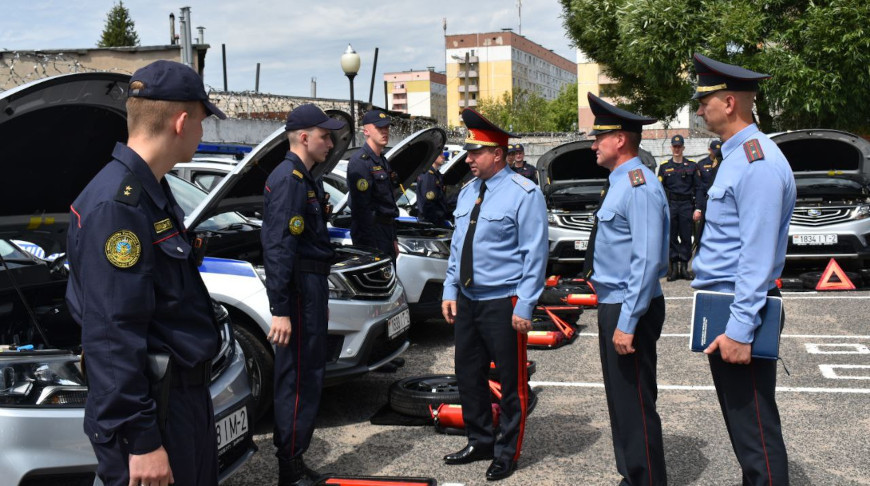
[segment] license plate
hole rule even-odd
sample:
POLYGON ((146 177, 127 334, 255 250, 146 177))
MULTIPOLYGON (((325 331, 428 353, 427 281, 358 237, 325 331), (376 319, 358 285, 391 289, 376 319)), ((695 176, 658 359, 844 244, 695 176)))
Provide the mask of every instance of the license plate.
POLYGON ((244 439, 248 431, 248 424, 247 409, 243 407, 218 421, 215 425, 216 428, 217 442, 219 454, 244 439))
POLYGON ((574 242, 574 246, 575 250, 586 250, 588 246, 588 240, 585 240, 581 241, 576 241, 574 242))
POLYGON ((822 234, 818 235, 792 235, 792 241, 794 245, 806 246, 811 245, 833 245, 838 243, 838 235, 834 234, 822 234))
POLYGON ((388 338, 393 339, 400 334, 410 326, 410 314, 408 310, 404 310, 403 312, 393 317, 388 320, 387 330, 388 338))

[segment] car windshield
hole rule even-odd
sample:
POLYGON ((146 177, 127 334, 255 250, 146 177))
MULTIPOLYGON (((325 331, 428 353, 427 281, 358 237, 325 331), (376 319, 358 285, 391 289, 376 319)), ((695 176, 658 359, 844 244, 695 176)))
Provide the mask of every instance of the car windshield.
MULTIPOLYGON (((201 189, 190 183, 168 173, 166 176, 173 193, 179 205, 185 214, 188 215, 207 197, 207 193, 201 189)), ((226 212, 212 217, 200 223, 195 229, 198 231, 219 231, 238 224, 244 224, 248 221, 242 216, 235 212, 226 212)))
POLYGON ((4 260, 9 261, 28 261, 33 260, 20 249, 6 240, 0 240, 0 254, 4 260))

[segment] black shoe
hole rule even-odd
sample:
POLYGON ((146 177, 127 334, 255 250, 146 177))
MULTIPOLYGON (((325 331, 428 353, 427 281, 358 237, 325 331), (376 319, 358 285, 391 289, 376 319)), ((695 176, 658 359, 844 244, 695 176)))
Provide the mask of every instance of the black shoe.
POLYGON ((516 461, 496 459, 490 465, 486 472, 486 480, 493 481, 504 479, 512 475, 516 469, 517 465, 516 461))
POLYGON ((319 479, 320 475, 315 471, 306 466, 301 456, 288 460, 279 460, 279 477, 278 486, 313 486, 315 481, 319 479))
POLYGON ((669 263, 667 276, 666 277, 667 281, 670 282, 675 281, 678 277, 678 273, 677 269, 678 263, 673 261, 669 263))
POLYGON ((466 464, 477 461, 486 460, 491 460, 493 457, 493 453, 492 449, 482 449, 469 444, 461 450, 444 456, 444 462, 449 465, 466 464))
POLYGON ((691 277, 689 271, 687 262, 680 262, 679 264, 679 268, 680 278, 688 280, 693 280, 693 277, 691 277))

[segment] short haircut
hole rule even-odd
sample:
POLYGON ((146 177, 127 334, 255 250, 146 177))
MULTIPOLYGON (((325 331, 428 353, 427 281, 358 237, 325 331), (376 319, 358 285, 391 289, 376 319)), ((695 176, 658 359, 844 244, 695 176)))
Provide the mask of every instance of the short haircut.
POLYGON ((293 130, 287 132, 287 136, 291 147, 298 145, 300 142, 300 137, 302 133, 310 132, 310 128, 301 129, 293 130))
POLYGON ((637 132, 623 131, 626 137, 627 142, 627 146, 630 151, 637 153, 639 149, 642 136, 641 133, 637 132))
MULTIPOLYGON (((158 134, 166 128, 171 117, 179 112, 184 111, 190 114, 196 113, 197 106, 204 110, 204 107, 200 101, 175 101, 155 100, 138 97, 128 97, 126 104, 128 134, 140 133, 152 136, 158 134)), ((144 83, 135 80, 130 86, 130 90, 144 88, 144 83)))

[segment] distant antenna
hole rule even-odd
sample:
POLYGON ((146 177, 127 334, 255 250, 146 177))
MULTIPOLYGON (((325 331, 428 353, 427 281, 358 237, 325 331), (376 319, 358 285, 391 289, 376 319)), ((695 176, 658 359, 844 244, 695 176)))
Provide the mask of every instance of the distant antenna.
POLYGON ((518 15, 519 19, 519 23, 518 34, 522 36, 522 11, 521 13, 522 7, 522 0, 517 0, 518 15))

